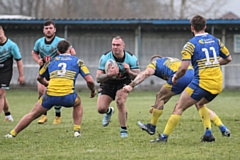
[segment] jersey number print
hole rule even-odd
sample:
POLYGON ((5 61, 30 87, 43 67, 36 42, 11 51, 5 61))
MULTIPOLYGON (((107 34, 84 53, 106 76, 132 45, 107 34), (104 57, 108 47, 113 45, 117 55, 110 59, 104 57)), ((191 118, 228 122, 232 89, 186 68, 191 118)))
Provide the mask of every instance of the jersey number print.
POLYGON ((216 52, 214 47, 210 47, 209 50, 213 52, 213 56, 214 60, 212 63, 210 60, 209 52, 207 48, 202 48, 202 51, 205 53, 206 59, 207 60, 205 64, 207 66, 215 64, 216 64, 220 63, 218 61, 216 52))
POLYGON ((66 70, 67 64, 65 63, 59 63, 58 66, 59 68, 60 66, 61 70, 57 72, 58 76, 64 76, 66 74, 66 70))

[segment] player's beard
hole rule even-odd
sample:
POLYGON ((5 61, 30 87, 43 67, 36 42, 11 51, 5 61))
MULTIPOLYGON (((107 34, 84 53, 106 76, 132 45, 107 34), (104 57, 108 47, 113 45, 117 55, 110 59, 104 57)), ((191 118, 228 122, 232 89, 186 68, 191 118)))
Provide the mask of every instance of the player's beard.
POLYGON ((53 38, 55 35, 45 35, 45 37, 47 37, 49 39, 53 38))
POLYGON ((55 36, 55 32, 54 34, 45 34, 45 37, 49 39, 51 39, 55 36))

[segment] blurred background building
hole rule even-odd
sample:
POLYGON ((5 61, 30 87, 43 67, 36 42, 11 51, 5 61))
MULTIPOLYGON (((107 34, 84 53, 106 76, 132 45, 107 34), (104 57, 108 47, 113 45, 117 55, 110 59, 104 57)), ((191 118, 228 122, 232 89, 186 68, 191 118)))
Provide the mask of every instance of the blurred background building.
MULTIPOLYGON (((239 64, 240 54, 240 23, 239 14, 229 9, 223 8, 231 3, 224 0, 207 0, 203 1, 191 0, 153 0, 149 1, 141 0, 57 0, 53 1, 47 0, 21 0, 17 1, 11 0, 2 0, 0 3, 0 23, 4 28, 7 36, 18 44, 23 57, 25 76, 27 86, 36 86, 36 76, 38 72, 38 66, 32 59, 31 53, 35 41, 39 38, 43 36, 42 30, 44 21, 48 19, 53 19, 57 26, 57 35, 65 38, 70 41, 77 52, 77 56, 86 62, 94 78, 96 72, 100 56, 107 51, 111 50, 111 41, 114 36, 121 35, 126 43, 126 50, 131 52, 137 56, 142 70, 149 62, 150 57, 154 54, 159 54, 163 56, 169 56, 181 58, 180 52, 183 46, 192 36, 190 29, 189 19, 196 14, 201 14, 207 18, 207 31, 222 40, 229 49, 233 57, 233 62, 228 66, 222 67, 224 75, 224 87, 229 88, 240 88, 239 64)), ((150 89, 155 88, 164 82, 154 77, 151 77, 138 88, 150 89)), ((17 84, 17 78, 18 74, 15 66, 12 85, 17 84)), ((82 87, 86 83, 79 78, 77 85, 82 87)))

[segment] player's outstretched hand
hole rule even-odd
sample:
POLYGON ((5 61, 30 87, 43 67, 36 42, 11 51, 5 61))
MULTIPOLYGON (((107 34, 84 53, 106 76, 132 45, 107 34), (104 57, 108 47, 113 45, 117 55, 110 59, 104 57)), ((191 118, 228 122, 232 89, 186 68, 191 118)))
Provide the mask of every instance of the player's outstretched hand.
POLYGON ((91 98, 95 97, 96 93, 96 90, 93 90, 95 91, 90 93, 90 98, 91 98))
POLYGON ((131 92, 133 88, 129 85, 125 85, 123 88, 123 91, 127 93, 131 92))

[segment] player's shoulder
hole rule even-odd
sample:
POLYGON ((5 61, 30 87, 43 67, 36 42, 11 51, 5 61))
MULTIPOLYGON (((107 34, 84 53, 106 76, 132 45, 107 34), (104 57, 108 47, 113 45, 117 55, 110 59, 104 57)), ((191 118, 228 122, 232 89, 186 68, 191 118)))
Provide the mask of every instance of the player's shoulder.
POLYGON ((15 42, 8 38, 7 41, 7 43, 12 44, 17 44, 15 42))
POLYGON ((40 43, 45 42, 45 37, 41 37, 37 39, 36 42, 36 43, 40 43))
POLYGON ((164 57, 160 58, 156 58, 151 61, 154 62, 155 66, 156 64, 160 65, 163 65, 165 61, 166 62, 168 59, 170 62, 170 58, 168 57, 164 57))
POLYGON ((128 51, 124 51, 125 53, 125 58, 131 60, 132 61, 136 61, 137 59, 137 57, 135 55, 128 51))
POLYGON ((113 59, 113 54, 111 50, 109 51, 108 51, 103 54, 102 54, 100 59, 102 60, 100 61, 106 61, 108 59, 113 59))
POLYGON ((208 34, 209 37, 215 41, 218 42, 220 41, 220 39, 210 34, 208 34))
POLYGON ((64 40, 66 39, 61 37, 55 36, 55 40, 59 41, 64 40))
POLYGON ((36 40, 38 41, 44 41, 45 39, 45 37, 41 37, 36 40))
POLYGON ((124 51, 127 56, 136 56, 134 54, 129 51, 124 51))
POLYGON ((67 53, 67 54, 62 55, 69 58, 70 58, 71 61, 75 61, 78 62, 76 61, 84 62, 82 59, 77 57, 78 56, 74 56, 72 55, 67 53))
POLYGON ((10 47, 15 46, 17 47, 18 46, 17 43, 8 38, 7 43, 6 41, 6 46, 12 46, 10 47))
POLYGON ((189 43, 195 43, 198 39, 200 37, 195 36, 191 38, 187 43, 191 42, 189 43))
POLYGON ((80 58, 78 58, 74 56, 72 57, 74 57, 73 60, 73 61, 77 62, 78 66, 85 66, 84 60, 80 58))

